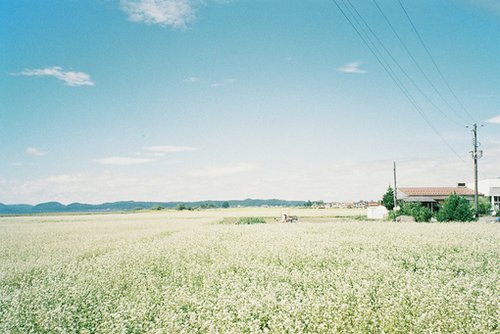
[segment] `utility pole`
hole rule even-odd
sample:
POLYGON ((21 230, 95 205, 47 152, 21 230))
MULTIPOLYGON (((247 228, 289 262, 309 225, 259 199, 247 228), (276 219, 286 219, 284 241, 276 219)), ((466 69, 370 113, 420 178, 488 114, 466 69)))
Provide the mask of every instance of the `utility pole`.
MULTIPOLYGON (((393 190, 394 198, 394 206, 393 210, 396 211, 397 203, 397 191, 396 174, 396 163, 395 160, 393 164, 394 180, 394 192, 393 190)), ((394 219, 395 221, 396 217, 394 214, 394 219)))
POLYGON ((478 159, 482 158, 483 152, 482 150, 477 151, 480 144, 477 139, 477 123, 474 123, 473 126, 472 130, 473 136, 473 151, 470 152, 474 161, 474 183, 475 187, 474 192, 474 203, 475 213, 476 219, 478 216, 478 159))

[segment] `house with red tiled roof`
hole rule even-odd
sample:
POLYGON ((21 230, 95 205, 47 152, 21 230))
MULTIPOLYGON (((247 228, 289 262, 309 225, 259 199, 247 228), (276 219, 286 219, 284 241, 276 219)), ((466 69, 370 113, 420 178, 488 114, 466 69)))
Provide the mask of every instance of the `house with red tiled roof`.
POLYGON ((437 210, 447 197, 453 194, 456 194, 469 200, 472 202, 474 199, 474 190, 466 187, 464 183, 460 183, 455 187, 401 187, 397 189, 397 195, 398 199, 404 202, 419 202, 433 210, 437 210))

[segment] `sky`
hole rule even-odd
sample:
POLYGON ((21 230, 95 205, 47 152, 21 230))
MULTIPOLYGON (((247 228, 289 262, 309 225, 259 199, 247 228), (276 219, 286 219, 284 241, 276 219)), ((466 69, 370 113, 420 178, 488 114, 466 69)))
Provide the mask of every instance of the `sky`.
POLYGON ((483 156, 479 161, 480 179, 500 177, 500 2, 493 0, 400 0, 353 1, 229 0, 2 0, 0 4, 0 202, 33 204, 48 201, 97 203, 122 200, 153 201, 177 201, 264 198, 337 201, 378 200, 393 181, 393 161, 397 164, 398 186, 449 186, 473 180, 471 125, 476 122, 483 156))

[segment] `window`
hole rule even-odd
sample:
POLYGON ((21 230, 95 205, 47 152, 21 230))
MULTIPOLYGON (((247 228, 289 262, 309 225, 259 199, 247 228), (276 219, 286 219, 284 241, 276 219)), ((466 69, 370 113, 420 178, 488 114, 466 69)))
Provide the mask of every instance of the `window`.
POLYGON ((493 199, 493 205, 496 209, 500 209, 500 196, 494 196, 493 199))

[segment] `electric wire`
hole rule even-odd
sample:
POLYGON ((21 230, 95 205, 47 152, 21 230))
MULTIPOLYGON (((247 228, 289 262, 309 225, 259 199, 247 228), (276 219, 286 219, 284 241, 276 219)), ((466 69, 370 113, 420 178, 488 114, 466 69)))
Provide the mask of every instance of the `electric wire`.
MULTIPOLYGON (((384 44, 366 21, 352 4, 349 0, 347 2, 351 7, 367 28, 375 38, 383 49, 389 56, 399 69, 421 95, 440 113, 447 119, 451 122, 460 127, 462 127, 465 125, 456 121, 452 118, 446 113, 437 105, 434 102, 416 83, 387 48, 386 48, 384 44)), ((354 15, 351 11, 351 15, 355 16, 354 15)), ((348 10, 350 9, 346 6, 348 10)))
MULTIPOLYGON (((337 2, 337 0, 332 0, 335 5, 339 10, 355 31, 363 42, 374 56, 392 80, 401 91, 425 122, 442 141, 462 162, 466 162, 462 158, 445 139, 439 132, 431 122, 427 116, 401 81, 394 72, 368 35, 361 27, 359 30, 346 13, 337 2), (366 39, 360 31, 361 29, 366 36, 366 39), (370 46, 370 42, 374 47, 370 46)), ((344 5, 348 11, 353 15, 344 1, 344 5)), ((353 14, 354 19, 359 25, 359 22, 353 14)))
POLYGON ((468 116, 472 121, 475 121, 471 114, 468 111, 455 93, 451 86, 443 74, 436 62, 434 58, 427 47, 416 27, 410 17, 408 13, 400 0, 398 2, 408 20, 419 40, 433 64, 438 73, 450 92, 453 96, 462 109, 468 116))
MULTIPOLYGON (((437 88, 430 78, 428 76, 415 58, 412 53, 409 49, 406 44, 400 36, 389 19, 380 6, 376 0, 372 0, 375 5, 389 26, 392 31, 395 35, 406 52, 416 66, 427 82, 433 89, 440 98, 448 107, 448 108, 454 112, 456 116, 465 122, 467 122, 463 116, 448 102, 437 88)), ((464 126, 461 123, 460 126, 464 126)))
MULTIPOLYGON (((435 127, 416 101, 412 95, 398 77, 390 65, 385 59, 384 57, 370 37, 368 33, 364 30, 354 14, 346 4, 346 0, 342 0, 344 5, 359 26, 359 31, 356 27, 338 5, 335 0, 336 5, 351 24, 358 34, 376 57, 379 62, 383 67, 398 87, 424 120, 433 131, 443 142, 461 161, 465 162, 463 159, 444 138, 435 127), (365 35, 366 39, 359 33, 360 29, 365 35), (369 42, 372 44, 373 48, 369 47, 369 42)), ((378 39, 388 54, 391 54, 383 45, 383 43, 378 39)), ((355 9, 349 1, 347 0, 348 3, 355 9)), ((376 36, 372 29, 369 29, 376 36)))

